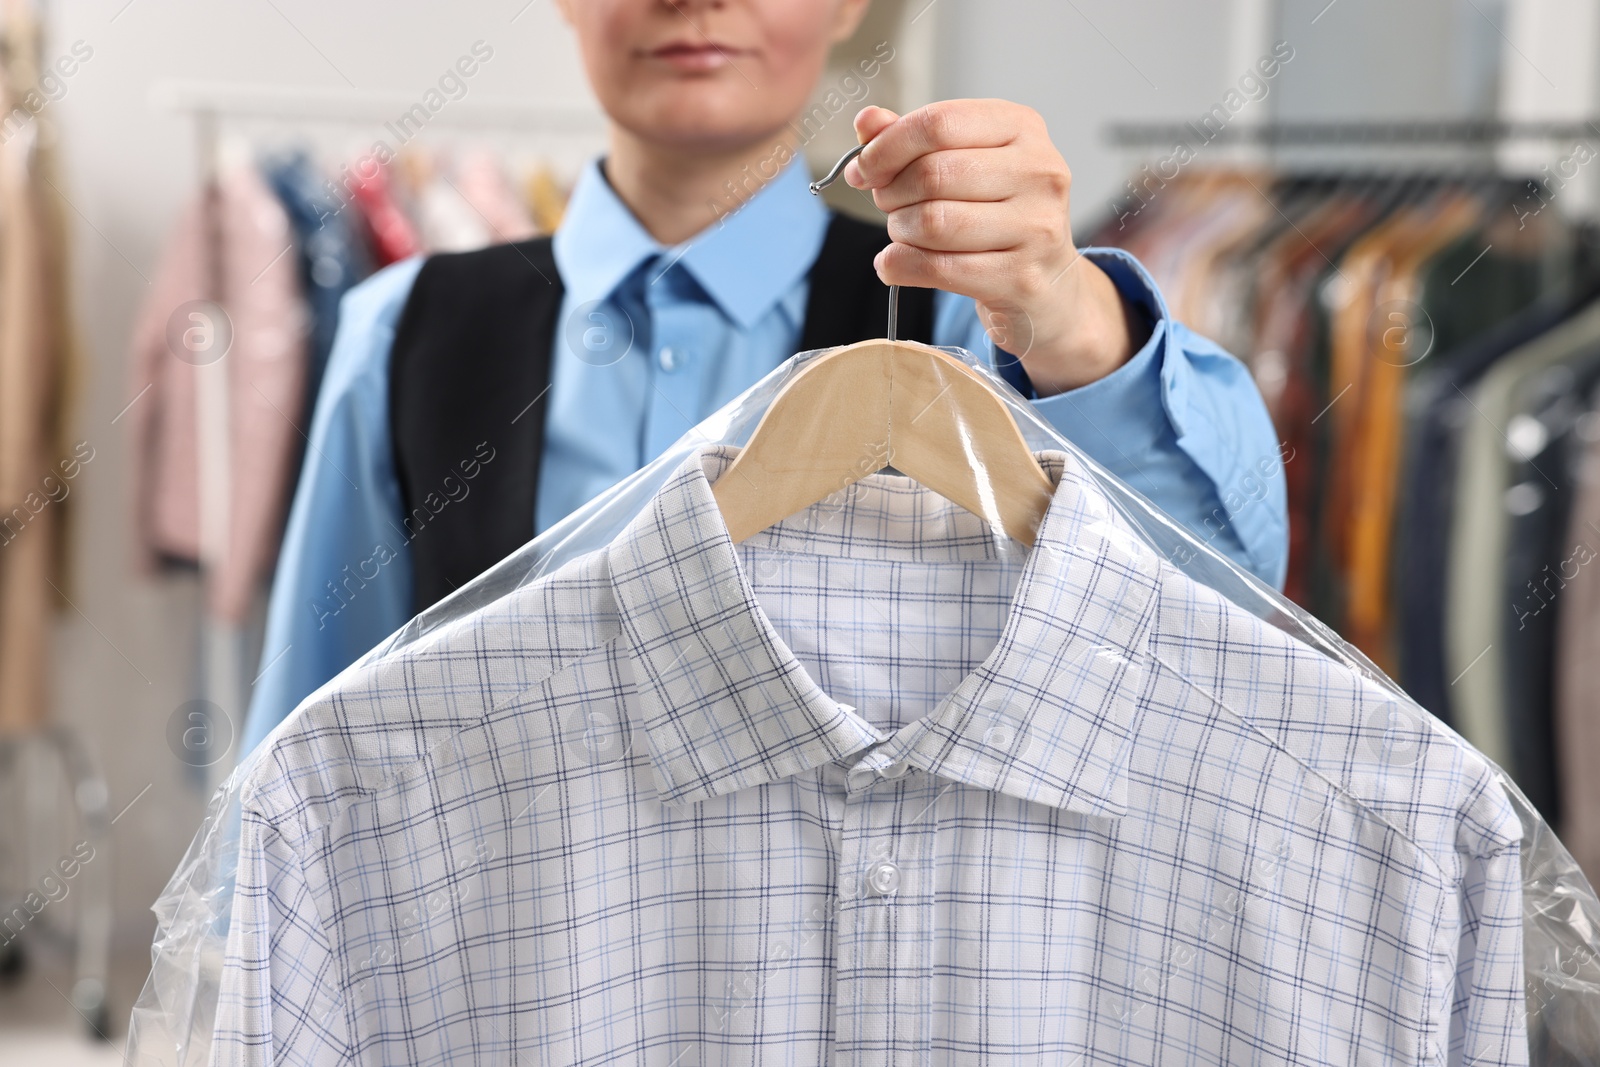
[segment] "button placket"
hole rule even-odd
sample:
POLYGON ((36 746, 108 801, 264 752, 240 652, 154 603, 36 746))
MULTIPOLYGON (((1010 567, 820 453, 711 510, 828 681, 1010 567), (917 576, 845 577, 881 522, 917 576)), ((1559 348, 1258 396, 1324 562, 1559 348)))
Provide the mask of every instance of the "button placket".
POLYGON ((846 797, 841 852, 840 902, 836 932, 835 1047, 839 1064, 924 1064, 931 1042, 931 975, 934 910, 934 804, 943 785, 931 775, 906 773, 905 765, 896 763, 865 771, 869 778, 856 777, 846 797), (898 768, 897 777, 882 774, 898 768))
POLYGON ((645 299, 650 311, 650 348, 646 348, 646 358, 652 365, 645 405, 644 445, 647 459, 668 449, 701 415, 702 376, 693 358, 693 339, 708 336, 709 317, 718 315, 714 308, 683 298, 671 273, 682 268, 672 267, 646 286, 645 299))

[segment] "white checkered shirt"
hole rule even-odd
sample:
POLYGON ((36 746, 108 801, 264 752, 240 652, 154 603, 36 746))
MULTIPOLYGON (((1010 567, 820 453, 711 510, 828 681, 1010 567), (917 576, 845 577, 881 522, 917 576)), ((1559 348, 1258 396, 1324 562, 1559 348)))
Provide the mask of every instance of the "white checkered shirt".
POLYGON ((581 558, 410 647, 346 674, 281 728, 245 788, 241 855, 212 1058, 222 1064, 740 1065, 745 1064, 1525 1064, 1518 822, 1484 760, 1374 685, 1186 578, 1142 543, 1072 458, 1040 454, 1058 488, 1033 551, 1008 556, 980 521, 904 478, 884 474, 734 547, 709 491, 730 453, 709 448, 688 462, 609 548, 581 558))

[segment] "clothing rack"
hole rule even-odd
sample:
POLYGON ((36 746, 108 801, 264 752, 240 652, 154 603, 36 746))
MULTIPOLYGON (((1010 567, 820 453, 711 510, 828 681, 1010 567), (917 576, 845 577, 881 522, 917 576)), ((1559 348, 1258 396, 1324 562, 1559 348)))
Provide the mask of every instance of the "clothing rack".
MULTIPOLYGON (((303 125, 369 127, 375 136, 387 139, 401 132, 391 125, 421 105, 429 117, 413 136, 441 129, 490 131, 585 140, 603 137, 603 116, 595 107, 482 97, 470 93, 448 101, 436 111, 428 111, 417 94, 227 82, 168 80, 153 84, 148 99, 153 109, 189 118, 193 124, 198 181, 206 194, 209 276, 214 294, 222 293, 222 235, 215 219, 217 178, 223 169, 224 126, 264 122, 303 125)), ((196 398, 199 407, 200 451, 201 581, 206 581, 206 561, 218 559, 226 547, 231 495, 228 456, 230 428, 227 416, 227 359, 205 365, 196 398)), ((245 628, 204 618, 201 623, 202 694, 213 707, 237 710, 237 721, 231 722, 231 744, 239 742, 251 679, 245 628)), ((212 766, 199 786, 210 791, 233 761, 225 759, 212 766)))
POLYGON ((1600 140, 1600 117, 1589 119, 1526 121, 1447 119, 1255 122, 1230 123, 1214 131, 1195 122, 1114 122, 1103 128, 1106 141, 1117 148, 1165 148, 1174 142, 1197 138, 1207 143, 1326 147, 1344 145, 1381 146, 1486 146, 1518 141, 1600 140))

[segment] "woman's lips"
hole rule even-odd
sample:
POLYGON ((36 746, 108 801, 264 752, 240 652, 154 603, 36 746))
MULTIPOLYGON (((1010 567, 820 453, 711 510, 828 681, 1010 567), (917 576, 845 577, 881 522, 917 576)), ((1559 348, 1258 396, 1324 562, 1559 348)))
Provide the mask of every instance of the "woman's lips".
POLYGON ((648 53, 650 57, 679 71, 693 73, 715 71, 731 64, 731 55, 737 54, 738 50, 708 42, 676 42, 656 48, 648 53))

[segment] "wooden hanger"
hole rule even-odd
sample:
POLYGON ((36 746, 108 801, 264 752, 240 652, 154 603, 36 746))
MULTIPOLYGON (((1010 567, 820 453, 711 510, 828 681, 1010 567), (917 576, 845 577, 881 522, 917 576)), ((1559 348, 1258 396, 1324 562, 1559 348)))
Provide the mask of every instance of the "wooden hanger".
MULTIPOLYGON (((846 346, 821 354, 800 370, 775 396, 750 439, 712 488, 733 542, 738 543, 889 465, 1030 547, 1055 490, 999 394, 973 369, 957 358, 923 344, 895 339, 898 290, 890 287, 889 337, 846 346)), ((832 182, 864 145, 846 154, 826 177, 812 184, 813 194, 832 182)))

